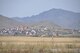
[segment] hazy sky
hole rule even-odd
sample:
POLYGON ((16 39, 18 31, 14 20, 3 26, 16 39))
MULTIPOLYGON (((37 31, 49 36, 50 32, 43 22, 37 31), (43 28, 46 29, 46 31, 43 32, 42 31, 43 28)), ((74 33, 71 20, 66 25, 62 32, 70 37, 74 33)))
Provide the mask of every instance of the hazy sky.
POLYGON ((80 0, 0 0, 0 14, 5 16, 12 17, 22 17, 35 15, 47 10, 54 8, 58 8, 67 10, 76 12, 80 12, 80 0))

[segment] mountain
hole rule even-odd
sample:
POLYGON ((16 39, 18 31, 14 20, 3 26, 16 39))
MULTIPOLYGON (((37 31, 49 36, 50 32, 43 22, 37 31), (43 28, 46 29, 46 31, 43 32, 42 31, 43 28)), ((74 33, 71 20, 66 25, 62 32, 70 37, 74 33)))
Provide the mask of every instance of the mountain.
POLYGON ((21 25, 20 23, 14 20, 4 16, 0 15, 0 29, 3 28, 10 28, 15 27, 21 25))
POLYGON ((51 9, 47 11, 41 13, 37 15, 34 15, 30 17, 16 18, 12 18, 15 20, 26 23, 34 23, 47 20, 48 21, 49 21, 61 26, 61 27, 73 29, 80 29, 80 13, 78 13, 74 12, 61 9, 53 9, 55 8, 51 9))

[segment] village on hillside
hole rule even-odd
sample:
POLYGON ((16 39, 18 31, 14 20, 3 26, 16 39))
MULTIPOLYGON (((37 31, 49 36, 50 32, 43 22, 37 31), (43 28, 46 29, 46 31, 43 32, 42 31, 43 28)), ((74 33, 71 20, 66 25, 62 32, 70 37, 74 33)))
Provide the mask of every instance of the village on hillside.
POLYGON ((23 26, 18 26, 20 27, 7 28, 0 29, 0 35, 3 36, 9 36, 7 35, 14 36, 25 36, 38 37, 42 37, 40 36, 45 37, 59 36, 79 36, 80 34, 80 30, 70 29, 55 29, 53 28, 52 30, 45 26, 46 27, 40 26, 42 27, 38 29, 36 28, 23 26))

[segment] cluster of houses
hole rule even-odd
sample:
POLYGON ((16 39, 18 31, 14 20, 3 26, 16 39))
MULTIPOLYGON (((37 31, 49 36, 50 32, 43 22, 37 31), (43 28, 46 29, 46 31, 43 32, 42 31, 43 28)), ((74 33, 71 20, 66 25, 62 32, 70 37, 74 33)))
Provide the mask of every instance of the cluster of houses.
POLYGON ((46 27, 38 29, 36 29, 28 27, 14 27, 16 28, 11 28, 7 29, 3 28, 4 29, 0 29, 0 35, 8 35, 19 36, 17 35, 22 36, 34 36, 38 37, 39 36, 54 36, 52 35, 57 36, 64 34, 78 34, 79 33, 80 35, 80 30, 69 30, 65 29, 64 31, 58 31, 60 30, 55 31, 55 30, 52 31, 50 30, 46 27))
POLYGON ((17 28, 13 28, 5 29, 6 28, 0 29, 0 35, 15 35, 13 36, 20 35, 35 35, 36 33, 37 32, 33 29, 28 29, 26 26, 25 28, 21 27, 15 27, 17 28))

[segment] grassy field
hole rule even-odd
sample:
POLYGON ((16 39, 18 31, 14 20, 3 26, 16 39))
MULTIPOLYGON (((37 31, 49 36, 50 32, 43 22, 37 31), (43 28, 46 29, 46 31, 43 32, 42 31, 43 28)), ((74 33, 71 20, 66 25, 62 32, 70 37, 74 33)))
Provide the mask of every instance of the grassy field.
POLYGON ((19 36, 0 36, 0 53, 80 53, 80 38, 76 37, 52 37, 54 38, 50 37, 33 37, 19 36))

